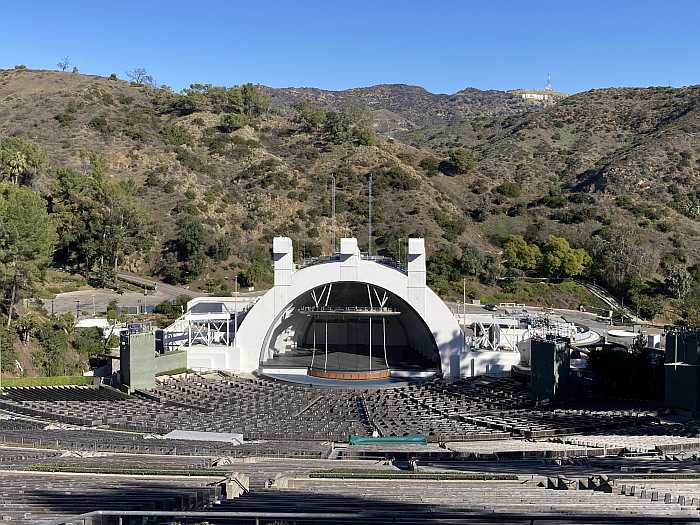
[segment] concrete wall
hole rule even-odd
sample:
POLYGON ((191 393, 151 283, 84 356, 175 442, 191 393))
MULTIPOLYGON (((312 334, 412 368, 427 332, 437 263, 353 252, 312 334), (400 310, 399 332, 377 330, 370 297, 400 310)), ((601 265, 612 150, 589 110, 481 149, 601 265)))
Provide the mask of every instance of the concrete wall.
POLYGON ((128 385, 132 389, 146 389, 155 387, 155 334, 151 332, 149 333, 136 333, 132 334, 124 333, 120 339, 120 356, 121 378, 122 383, 128 385))
POLYGON ((516 351, 512 352, 500 351, 473 351, 464 353, 459 356, 460 377, 472 377, 480 375, 503 376, 509 376, 512 366, 518 364, 520 360, 520 354, 516 351))
POLYGON ((210 347, 202 346, 189 348, 186 353, 187 355, 187 368, 197 371, 208 370, 219 370, 238 371, 238 359, 239 355, 230 348, 225 346, 217 347, 210 347))
POLYGON ((187 367, 187 352, 183 351, 175 351, 158 355, 155 359, 155 375, 173 370, 187 367))
POLYGON ((123 334, 120 340, 120 352, 121 382, 133 389, 149 389, 155 387, 155 375, 188 366, 188 353, 183 351, 170 352, 157 355, 155 349, 155 335, 152 331, 147 333, 123 334))

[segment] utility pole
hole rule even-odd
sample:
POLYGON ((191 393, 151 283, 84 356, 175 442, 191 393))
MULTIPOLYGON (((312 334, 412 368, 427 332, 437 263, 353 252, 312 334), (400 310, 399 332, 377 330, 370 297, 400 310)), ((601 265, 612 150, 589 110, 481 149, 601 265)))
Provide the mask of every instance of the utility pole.
POLYGON ((372 256, 372 185, 373 177, 370 172, 368 182, 368 256, 372 256))
POLYGON ((463 316, 467 315, 466 314, 466 278, 463 278, 463 316))
POLYGON ((462 333, 461 340, 462 338, 462 351, 464 351, 465 340, 464 331, 464 327, 466 323, 466 278, 463 278, 463 301, 461 325, 462 333))
POLYGON ((235 298, 234 303, 234 341, 236 340, 237 332, 237 325, 238 303, 238 288, 237 275, 234 280, 234 290, 235 288, 234 295, 235 298))

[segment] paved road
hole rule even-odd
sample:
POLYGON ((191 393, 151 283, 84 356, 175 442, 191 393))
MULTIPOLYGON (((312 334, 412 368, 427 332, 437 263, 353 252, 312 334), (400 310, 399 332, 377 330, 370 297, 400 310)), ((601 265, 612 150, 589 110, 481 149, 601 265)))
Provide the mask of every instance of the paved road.
MULTIPOLYGON (((121 273, 117 276, 122 280, 137 286, 143 286, 143 291, 126 291, 120 294, 111 289, 88 289, 58 294, 54 300, 42 300, 47 311, 59 314, 69 312, 75 314, 79 312, 81 317, 92 316, 93 312, 98 315, 104 315, 111 301, 116 301, 119 306, 139 308, 156 305, 165 301, 170 301, 181 296, 192 298, 207 296, 204 292, 186 287, 170 285, 149 277, 145 277, 128 273, 121 273)), ((261 295, 267 290, 247 292, 240 292, 241 297, 261 295)))
POLYGON ((144 277, 130 273, 119 273, 118 278, 126 282, 137 285, 143 286, 148 289, 156 291, 171 298, 176 298, 180 296, 185 296, 193 298, 208 295, 200 291, 191 289, 188 287, 183 287, 170 285, 154 279, 144 277))
POLYGON ((42 300, 47 312, 59 314, 70 312, 75 315, 79 311, 81 317, 92 316, 94 311, 98 316, 104 315, 110 302, 115 300, 120 307, 132 307, 153 306, 165 301, 171 300, 172 296, 158 291, 154 293, 151 289, 146 296, 142 292, 130 291, 119 294, 110 289, 88 289, 58 294, 54 299, 42 300))

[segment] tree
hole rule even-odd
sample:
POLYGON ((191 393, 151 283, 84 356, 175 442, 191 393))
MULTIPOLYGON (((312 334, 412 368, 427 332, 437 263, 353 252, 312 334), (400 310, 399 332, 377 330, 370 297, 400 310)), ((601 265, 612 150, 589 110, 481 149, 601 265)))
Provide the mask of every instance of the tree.
POLYGON ((461 269, 465 274, 478 277, 483 271, 485 263, 485 258, 483 252, 477 247, 471 244, 466 244, 463 249, 460 261, 460 265, 461 269))
POLYGON ((95 327, 85 328, 76 329, 74 334, 72 343, 76 351, 84 360, 97 355, 104 351, 105 347, 105 338, 104 340, 102 329, 95 327))
POLYGON ((69 68, 70 64, 70 60, 68 56, 64 56, 57 64, 57 66, 61 71, 65 71, 69 68))
POLYGON ((666 268, 665 273, 665 284, 669 292, 678 299, 681 299, 687 295, 691 288, 693 280, 692 276, 684 264, 675 264, 666 268))
POLYGON ((373 130, 372 125, 372 115, 367 109, 357 106, 350 106, 338 111, 327 111, 325 121, 324 130, 330 139, 337 144, 347 143, 348 142, 363 145, 368 145, 376 143, 376 135, 373 130))
POLYGON ((521 235, 510 235, 503 246, 503 255, 505 259, 505 263, 507 267, 525 271, 537 268, 542 259, 542 254, 538 246, 534 244, 528 244, 521 235))
POLYGON ((115 184, 104 177, 102 163, 98 157, 89 154, 85 157, 88 164, 82 174, 72 169, 62 169, 57 172, 53 193, 53 211, 58 223, 60 239, 56 258, 65 264, 74 266, 86 275, 93 272, 103 286, 114 280, 120 264, 127 257, 135 253, 143 253, 151 247, 153 240, 153 233, 149 215, 138 203, 135 196, 136 188, 128 182, 115 184))
POLYGON ((686 323, 691 326, 700 326, 700 297, 693 297, 685 301, 683 307, 683 317, 686 323))
POLYGON ((439 170, 446 175, 455 175, 469 172, 476 167, 476 161, 470 151, 466 149, 455 149, 450 152, 447 160, 442 161, 439 165, 439 170))
POLYGON ((27 140, 17 137, 11 137, 9 138, 0 139, 0 181, 7 180, 15 184, 22 184, 27 185, 31 184, 33 178, 43 172, 46 168, 48 164, 48 159, 46 154, 41 147, 27 140))
POLYGON ((629 294, 629 300, 638 313, 639 316, 648 320, 653 320, 663 309, 663 302, 658 298, 633 289, 629 294))
POLYGON ((638 231, 628 227, 606 227, 593 236, 587 244, 588 250, 592 258, 592 272, 599 280, 607 284, 611 289, 620 293, 624 293, 629 282, 656 273, 658 266, 658 255, 648 250, 642 242, 638 231))
POLYGON ((31 332, 35 329, 37 325, 37 321, 34 315, 28 314, 22 316, 18 318, 14 326, 14 328, 19 337, 21 342, 25 344, 28 342, 29 336, 31 332))
POLYGON ((305 132, 316 132, 324 127, 326 120, 326 110, 311 100, 305 99, 302 102, 295 106, 297 113, 295 120, 305 132))
POLYGON ((153 76, 148 73, 144 67, 138 67, 126 72, 127 76, 133 83, 154 86, 154 80, 153 76))
POLYGON ((17 360, 17 354, 15 348, 16 337, 14 332, 4 326, 0 326, 0 349, 2 352, 2 363, 1 372, 13 372, 16 367, 15 361, 17 360))
POLYGON ((0 284, 7 298, 7 311, 8 315, 7 326, 11 326, 13 313, 21 291, 31 289, 36 282, 43 278, 46 268, 50 262, 56 240, 56 231, 53 219, 48 215, 46 203, 41 196, 27 188, 15 186, 7 183, 0 183, 0 284))
POLYGON ((178 221, 177 247, 179 260, 183 262, 183 279, 187 282, 194 280, 201 273, 204 268, 206 260, 207 236, 202 222, 199 218, 189 215, 183 215, 178 221))
POLYGON ((162 258, 160 266, 158 270, 159 274, 163 277, 165 281, 172 284, 176 284, 182 282, 182 272, 176 255, 171 252, 166 252, 162 258))
POLYGON ((591 258, 583 248, 575 249, 571 248, 568 241, 564 238, 550 235, 542 251, 543 255, 542 260, 543 271, 548 275, 556 277, 571 277, 583 274, 587 269, 591 263, 591 258))
POLYGON ((50 376, 61 375, 65 373, 65 359, 70 347, 70 335, 61 319, 55 316, 53 316, 39 327, 36 334, 37 339, 40 345, 39 349, 33 353, 32 358, 34 365, 42 369, 45 375, 50 376))
POLYGON ((265 112, 269 108, 270 102, 270 98, 265 94, 256 86, 251 83, 246 83, 241 86, 241 91, 243 103, 243 112, 250 117, 255 117, 265 112))

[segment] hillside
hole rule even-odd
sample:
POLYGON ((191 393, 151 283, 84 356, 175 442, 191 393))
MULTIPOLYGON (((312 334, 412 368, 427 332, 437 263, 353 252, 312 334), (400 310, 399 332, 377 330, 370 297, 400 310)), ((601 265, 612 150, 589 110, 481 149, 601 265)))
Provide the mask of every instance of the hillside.
MULTIPOLYGON (((366 247, 366 174, 375 173, 376 248, 397 251, 397 239, 416 234, 438 239, 442 230, 435 217, 443 221, 462 221, 462 213, 448 198, 436 191, 416 164, 428 153, 397 142, 381 140, 366 145, 330 140, 322 135, 303 131, 287 117, 271 112, 231 132, 221 132, 221 113, 205 109, 183 115, 171 108, 182 96, 158 89, 98 77, 46 71, 13 70, 0 72, 0 136, 25 136, 45 148, 52 166, 68 166, 86 172, 92 169, 89 152, 96 152, 108 176, 116 180, 129 180, 135 188, 157 230, 157 241, 149 257, 127 261, 131 270, 157 271, 162 248, 175 236, 177 219, 184 214, 197 214, 205 224, 210 240, 226 239, 232 253, 221 261, 212 261, 200 280, 220 279, 248 266, 251 259, 266 260, 272 236, 286 234, 296 240, 299 251, 311 256, 330 249, 330 174, 337 175, 337 236, 355 233, 366 247)), ((49 170, 33 182, 37 188, 50 195, 53 171, 49 170)))
POLYGON ((340 91, 331 91, 312 88, 265 88, 271 97, 271 109, 284 115, 293 115, 295 106, 303 100, 312 100, 324 107, 337 110, 345 106, 357 105, 369 108, 373 113, 376 129, 382 134, 393 136, 399 132, 458 122, 478 116, 489 116, 508 115, 540 108, 537 102, 527 102, 517 95, 507 92, 492 90, 485 91, 472 88, 461 90, 451 95, 430 93, 422 87, 398 84, 388 84, 340 91))
MULTIPOLYGON (((259 90, 270 98, 269 108, 247 114, 228 106, 241 92, 201 86, 182 94, 114 79, 49 71, 10 70, 0 72, 0 138, 20 136, 39 144, 46 151, 50 166, 36 177, 32 186, 54 199, 57 167, 69 166, 86 175, 99 167, 110 180, 125 182, 144 208, 140 214, 155 236, 147 253, 136 251, 119 263, 122 268, 179 279, 166 264, 185 264, 169 259, 193 219, 207 244, 199 270, 181 277, 216 292, 228 289, 227 277, 244 270, 259 287, 269 282, 268 251, 273 235, 290 235, 303 256, 329 252, 332 237, 329 189, 332 174, 338 182, 336 237, 354 234, 366 248, 366 179, 374 174, 376 250, 397 257, 401 240, 411 235, 425 236, 430 251, 430 281, 443 295, 459 294, 463 274, 470 278, 469 296, 499 294, 492 286, 509 260, 499 255, 509 235, 518 234, 543 248, 550 234, 561 236, 594 256, 587 277, 603 283, 637 307, 655 313, 662 303, 672 305, 671 317, 683 309, 666 283, 669 269, 683 270, 684 294, 700 294, 698 286, 700 251, 700 142, 699 88, 604 89, 578 94, 549 107, 529 106, 513 94, 467 90, 451 95, 436 95, 412 86, 380 86, 337 92, 308 89, 259 90), (296 106, 307 100, 313 101, 302 114, 296 106), (395 138, 373 135, 374 128, 395 138)), ((507 271, 516 276, 522 274, 510 265, 507 271)))
POLYGON ((404 134, 402 138, 410 144, 444 153, 455 147, 470 148, 478 163, 478 184, 492 187, 505 181, 517 184, 519 196, 510 198, 496 194, 485 199, 482 191, 462 193, 461 197, 472 208, 484 208, 490 213, 514 214, 511 208, 525 205, 519 227, 523 232, 529 220, 549 218, 546 224, 581 242, 595 229, 608 222, 632 225, 655 246, 654 251, 660 256, 673 249, 673 239, 683 239, 682 245, 696 260, 700 255, 697 237, 700 214, 700 135, 700 86, 683 88, 615 89, 596 90, 572 96, 545 110, 493 119, 481 119, 404 134), (563 194, 567 203, 551 197, 563 194), (658 232, 660 224, 662 229, 675 225, 667 232, 658 232), (547 202, 555 205, 552 210, 546 206, 547 202))

